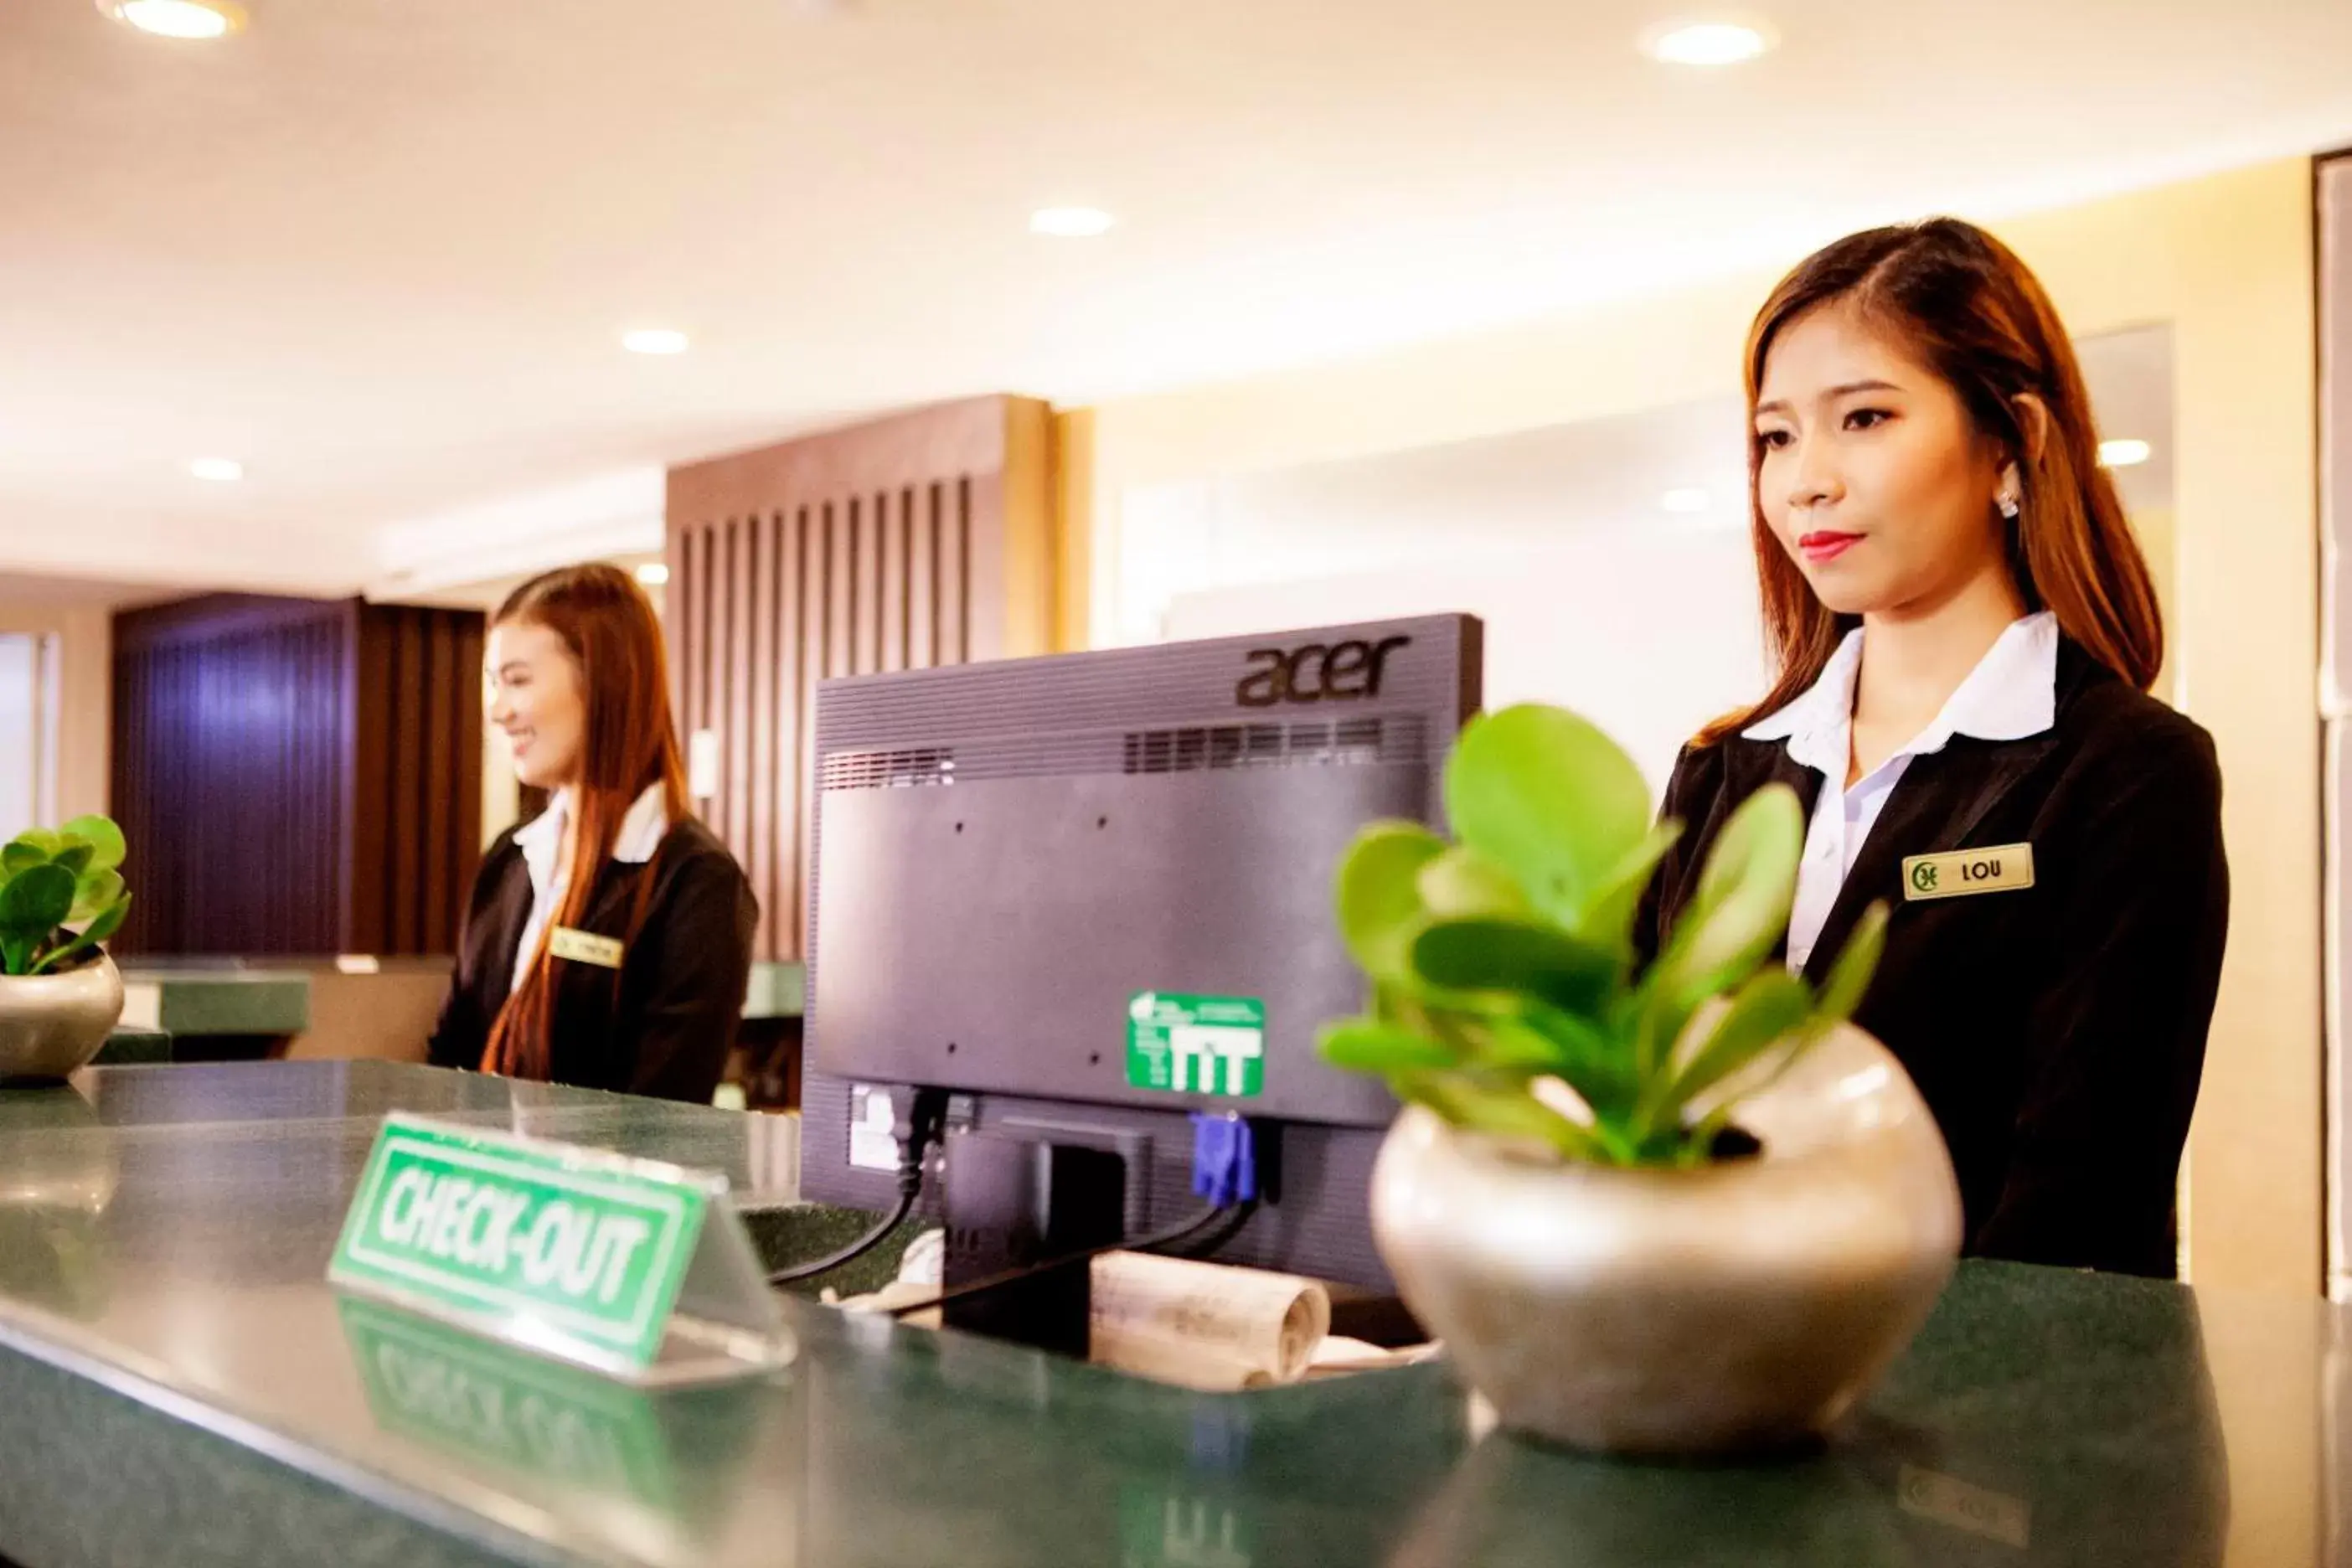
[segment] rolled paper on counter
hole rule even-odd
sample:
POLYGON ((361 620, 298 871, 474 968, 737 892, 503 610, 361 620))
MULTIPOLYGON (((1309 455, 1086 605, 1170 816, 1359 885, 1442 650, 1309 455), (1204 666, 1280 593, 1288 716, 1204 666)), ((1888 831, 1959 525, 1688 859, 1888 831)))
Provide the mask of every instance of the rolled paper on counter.
MULTIPOLYGON (((1297 1382, 1307 1375, 1318 1354, 1329 1342, 1330 1302, 1323 1285, 1297 1276, 1129 1252, 1115 1252, 1094 1258, 1091 1268, 1090 1360, 1124 1372, 1203 1391, 1226 1392, 1297 1382)), ((929 1300, 938 1294, 938 1285, 902 1278, 878 1291, 836 1303, 852 1311, 885 1311, 929 1300)), ((940 1314, 935 1307, 901 1320, 913 1326, 938 1327, 940 1314)))
POLYGON ((1113 1252, 1096 1258, 1092 1266, 1092 1359, 1099 1363, 1195 1387, 1232 1389, 1296 1382, 1303 1377, 1330 1326, 1330 1301, 1321 1284, 1296 1276, 1132 1252, 1113 1252))
POLYGON ((1276 1381, 1262 1368, 1249 1365, 1202 1342, 1163 1339, 1150 1332, 1127 1332, 1097 1323, 1091 1330, 1091 1362, 1129 1374, 1202 1392, 1232 1392, 1274 1386, 1276 1381))

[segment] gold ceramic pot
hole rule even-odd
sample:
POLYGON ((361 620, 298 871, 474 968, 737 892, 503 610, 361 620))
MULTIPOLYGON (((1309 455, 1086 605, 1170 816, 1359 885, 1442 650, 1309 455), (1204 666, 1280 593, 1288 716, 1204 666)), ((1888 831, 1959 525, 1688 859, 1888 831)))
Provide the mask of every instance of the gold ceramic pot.
POLYGON ((1698 1456, 1780 1446, 1824 1430, 1870 1386, 1915 1335, 1950 1275, 1961 1236, 1961 1206, 1948 1156, 1931 1116, 1897 1061, 1871 1037, 1848 1026, 1820 1044, 1778 1083, 1740 1102, 1736 1121, 1762 1142, 1760 1154, 1691 1171, 1630 1170, 1540 1159, 1452 1127, 1421 1107, 1407 1107, 1389 1134, 1374 1170, 1371 1209, 1375 1237, 1405 1300, 1507 1426, 1552 1442, 1626 1454, 1698 1456))
POLYGON ((98 1053, 119 1021, 125 1001, 121 974, 110 958, 101 955, 98 962, 58 973, 28 976, 0 976, 0 1079, 61 1079, 84 1066, 98 1053))

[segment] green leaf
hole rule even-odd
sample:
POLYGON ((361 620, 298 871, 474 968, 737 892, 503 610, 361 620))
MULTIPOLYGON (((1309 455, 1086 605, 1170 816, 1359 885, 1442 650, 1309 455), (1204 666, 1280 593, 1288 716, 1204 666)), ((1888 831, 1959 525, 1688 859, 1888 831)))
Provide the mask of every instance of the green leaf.
POLYGON ((1468 846, 1455 845, 1421 868, 1416 879, 1417 891, 1428 914, 1440 919, 1457 919, 1482 916, 1520 916, 1531 912, 1526 894, 1506 870, 1468 846))
POLYGON ((95 847, 95 864, 101 868, 113 869, 121 867, 127 856, 127 844, 120 826, 106 816, 93 814, 79 817, 64 825, 58 831, 59 835, 85 839, 95 847))
POLYGON ((1446 812, 1462 840, 1509 872, 1538 909, 1570 929, 1580 927, 1593 899, 1652 828, 1647 784, 1631 758, 1601 731, 1581 718, 1556 708, 1524 704, 1472 721, 1458 739, 1445 771, 1446 812))
POLYGON ((111 869, 94 868, 82 874, 78 879, 72 906, 65 920, 68 924, 84 921, 113 905, 124 895, 124 882, 120 873, 111 869))
POLYGON ((1605 1163, 1608 1151, 1591 1132, 1538 1100, 1522 1087, 1495 1088, 1456 1073, 1405 1073, 1391 1080, 1401 1096, 1422 1103, 1455 1126, 1500 1137, 1540 1142, 1572 1159, 1605 1163))
POLYGON ((37 849, 43 861, 53 859, 65 847, 63 837, 55 831, 38 828, 30 828, 18 835, 13 844, 37 849))
POLYGON ((1641 901, 1659 863, 1684 833, 1681 822, 1669 821, 1661 823, 1601 880, 1591 900, 1577 933, 1595 945, 1620 951, 1632 946, 1632 930, 1641 901))
POLYGON ((1549 926, 1521 921, 1477 919, 1433 922, 1418 933, 1410 949, 1411 970, 1432 985, 1453 991, 1509 992, 1541 1000, 1570 1013, 1590 1013, 1597 1009, 1622 976, 1622 962, 1617 953, 1591 947, 1549 926))
POLYGON ((1328 1026, 1322 1031, 1319 1041, 1320 1054, 1333 1065, 1347 1069, 1387 1075, 1409 1070, 1445 1068, 1459 1063, 1461 1052, 1442 1041, 1402 1027, 1371 1019, 1350 1019, 1328 1026))
POLYGON ((5 958, 8 973, 25 973, 35 952, 64 923, 74 899, 75 879, 71 873, 57 866, 44 864, 24 869, 0 886, 0 956, 5 958))
POLYGON ((65 921, 73 901, 76 881, 72 873, 58 866, 44 864, 19 872, 0 887, 0 931, 45 939, 65 921))
POLYGON ((1500 1069, 1553 1075, 1568 1084, 1603 1123, 1630 1110, 1635 1099, 1630 1054, 1624 1043, 1584 1017, 1538 1005, 1521 1017, 1490 1020, 1480 1060, 1500 1069))
POLYGON ((94 948, 116 933, 128 915, 132 896, 126 892, 117 903, 100 912, 83 931, 69 943, 52 952, 40 960, 35 969, 36 973, 47 972, 63 966, 68 960, 94 948))
POLYGON ((1822 1034, 1852 1017, 1864 997, 1884 952, 1889 912, 1886 904, 1875 901, 1863 913, 1826 978, 1814 1014, 1813 1027, 1822 1034))
POLYGON ((1657 1065, 1696 1005, 1741 984, 1771 952, 1787 928, 1803 844, 1802 810, 1793 789, 1772 784, 1750 795, 1728 818, 1708 858, 1690 908, 1682 915, 1649 979, 1650 994, 1643 1025, 1643 1051, 1645 1067, 1657 1065))
POLYGON ((1659 1074, 1637 1120, 1645 1131, 1669 1123, 1684 1106, 1744 1068, 1778 1042, 1790 1038, 1805 1023, 1813 1003, 1810 990, 1801 979, 1774 968, 1752 976, 1723 1012, 1682 1071, 1671 1079, 1659 1074))
POLYGON ((89 869, 97 847, 85 840, 69 840, 66 847, 51 862, 79 877, 89 869))
POLYGON ((47 863, 48 853, 37 846, 20 838, 0 848, 0 875, 12 876, 36 866, 47 863))
MULTIPOLYGON (((1693 910, 1704 920, 1738 900, 1763 910, 1792 900, 1804 835, 1802 806, 1795 791, 1784 784, 1772 784, 1755 791, 1735 810, 1709 852, 1695 892, 1693 910)), ((1784 909, 1772 930, 1773 940, 1786 922, 1784 909)))
POLYGON ((1566 1078, 1566 1070, 1573 1062, 1573 1047, 1517 1018, 1500 1017, 1485 1021, 1475 1030, 1475 1058, 1478 1065, 1511 1079, 1547 1075, 1566 1078))
POLYGON ((1335 900, 1341 937, 1358 963, 1374 981, 1391 984, 1408 978, 1406 957, 1412 938, 1428 918, 1415 883, 1421 869, 1445 851, 1444 842, 1419 824, 1383 821, 1364 827, 1341 862, 1337 877, 1335 900))

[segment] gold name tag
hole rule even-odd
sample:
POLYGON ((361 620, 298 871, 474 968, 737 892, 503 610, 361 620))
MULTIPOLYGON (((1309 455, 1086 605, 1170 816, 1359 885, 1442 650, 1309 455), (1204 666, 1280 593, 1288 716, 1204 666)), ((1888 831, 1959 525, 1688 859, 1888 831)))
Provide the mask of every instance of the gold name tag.
POLYGON ((2031 889, 2035 881, 2032 847, 2029 844, 2014 844, 1907 858, 1902 864, 1906 900, 1920 901, 2031 889))
POLYGON ((622 942, 571 928, 557 926, 550 932, 549 950, 552 957, 609 969, 619 969, 625 951, 622 942))

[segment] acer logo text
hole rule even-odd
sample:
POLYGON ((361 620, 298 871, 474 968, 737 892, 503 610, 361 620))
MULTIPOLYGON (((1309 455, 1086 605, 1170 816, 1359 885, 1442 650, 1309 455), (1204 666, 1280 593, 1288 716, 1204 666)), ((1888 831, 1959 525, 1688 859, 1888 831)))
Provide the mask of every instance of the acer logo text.
POLYGON ((1410 645, 1411 637, 1397 635, 1373 643, 1357 638, 1333 645, 1310 643, 1291 650, 1274 648, 1252 650, 1247 656, 1249 670, 1236 687, 1235 700, 1244 707, 1263 708, 1286 703, 1313 703, 1327 700, 1353 700, 1380 695, 1386 658, 1397 649, 1410 645))

